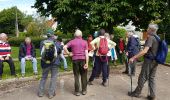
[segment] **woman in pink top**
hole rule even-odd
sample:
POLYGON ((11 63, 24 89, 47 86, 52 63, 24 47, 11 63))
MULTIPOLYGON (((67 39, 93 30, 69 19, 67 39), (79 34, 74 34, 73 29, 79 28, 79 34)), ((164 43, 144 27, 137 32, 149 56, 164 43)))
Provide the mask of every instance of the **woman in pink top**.
POLYGON ((80 96, 80 89, 79 85, 80 87, 79 80, 79 72, 81 76, 82 90, 83 91, 81 91, 83 95, 86 95, 87 91, 86 88, 87 90, 87 76, 88 62, 89 58, 88 57, 88 45, 86 41, 82 39, 82 32, 80 30, 76 30, 75 34, 73 35, 75 35, 75 39, 72 40, 67 43, 64 47, 65 52, 69 55, 72 56, 73 64, 74 79, 75 81, 75 94, 76 96, 80 96), (72 54, 69 52, 67 48, 71 48, 72 54))

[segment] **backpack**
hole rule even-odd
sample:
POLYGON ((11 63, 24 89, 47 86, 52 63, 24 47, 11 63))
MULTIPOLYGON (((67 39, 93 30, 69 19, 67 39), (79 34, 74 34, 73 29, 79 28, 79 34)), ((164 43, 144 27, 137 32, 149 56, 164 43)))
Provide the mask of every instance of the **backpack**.
POLYGON ((137 44, 139 51, 141 50, 141 46, 140 39, 139 38, 135 38, 137 42, 137 44))
POLYGON ((159 64, 164 64, 165 63, 168 52, 168 46, 165 40, 161 40, 159 36, 158 35, 154 35, 154 36, 159 43, 158 49, 155 59, 159 64))
POLYGON ((43 61, 47 64, 49 64, 54 63, 56 58, 57 58, 57 50, 55 46, 55 42, 51 40, 45 40, 43 43, 42 52, 41 50, 41 55, 42 61, 43 61))
POLYGON ((108 42, 106 38, 100 38, 100 40, 98 52, 100 55, 107 55, 107 54, 109 50, 108 46, 108 42))

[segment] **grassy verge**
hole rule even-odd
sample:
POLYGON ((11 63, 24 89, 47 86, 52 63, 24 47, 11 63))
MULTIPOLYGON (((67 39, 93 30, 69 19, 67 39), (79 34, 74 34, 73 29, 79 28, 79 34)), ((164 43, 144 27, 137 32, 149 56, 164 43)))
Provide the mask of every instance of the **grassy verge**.
MULTIPOLYGON (((12 77, 11 77, 10 73, 10 69, 8 64, 6 63, 4 63, 3 77, 3 81, 5 79, 14 78, 12 77)), ((26 70, 25 68, 26 72, 26 77, 33 76, 33 72, 32 63, 29 61, 27 61, 26 64, 26 70)), ((21 72, 20 63, 19 61, 15 61, 14 63, 15 65, 16 73, 20 78, 21 76, 21 72)), ((12 47, 12 58, 18 58, 19 48, 17 47, 12 47)), ((72 70, 72 61, 71 57, 66 57, 68 66, 68 70, 72 71, 70 70, 72 70)), ((37 65, 38 69, 38 71, 39 73, 37 74, 41 75, 42 71, 40 63, 40 60, 36 60, 38 61, 38 67, 37 65)), ((61 61, 61 63, 59 67, 59 72, 64 72, 63 61, 61 61)), ((89 69, 92 69, 93 63, 92 64, 92 59, 90 59, 89 65, 89 69)), ((36 49, 37 58, 38 57, 40 57, 40 53, 39 49, 36 49)), ((111 67, 113 67, 117 68, 119 66, 113 66, 115 65, 111 62, 109 63, 111 67)), ((118 59, 116 62, 117 62, 117 65, 121 64, 120 63, 118 59)))
POLYGON ((168 55, 166 59, 166 63, 170 63, 170 52, 168 52, 168 55))

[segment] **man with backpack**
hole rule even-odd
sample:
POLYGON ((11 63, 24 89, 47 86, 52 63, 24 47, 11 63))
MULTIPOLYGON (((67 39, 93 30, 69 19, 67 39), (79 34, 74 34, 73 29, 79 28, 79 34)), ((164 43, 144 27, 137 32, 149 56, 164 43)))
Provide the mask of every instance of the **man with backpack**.
MULTIPOLYGON (((129 59, 135 55, 139 53, 140 49, 140 41, 138 35, 135 34, 134 30, 130 29, 129 29, 127 34, 128 36, 128 41, 126 50, 126 54, 127 58, 126 57, 127 60, 125 64, 126 64, 126 68, 124 72, 122 73, 127 74, 129 73, 128 62, 129 64, 128 59, 129 59)), ((136 64, 136 59, 131 65, 131 73, 134 77, 136 68, 135 66, 136 64)))
POLYGON ((80 88, 79 75, 81 76, 81 80, 82 92, 81 90, 82 95, 86 95, 87 93, 87 78, 88 64, 89 60, 88 53, 88 46, 87 41, 83 40, 82 37, 82 32, 80 30, 76 30, 75 35, 74 33, 75 39, 72 40, 67 43, 64 47, 65 52, 70 56, 72 56, 73 64, 73 69, 75 84, 74 82, 75 90, 75 94, 76 96, 80 96, 80 88), (67 48, 71 48, 72 54, 69 52, 67 48))
POLYGON ((48 77, 48 74, 51 70, 51 75, 50 84, 48 92, 48 95, 49 99, 53 98, 56 94, 55 95, 56 85, 56 81, 57 77, 58 67, 60 63, 60 56, 59 56, 61 52, 61 45, 58 43, 54 41, 54 36, 53 31, 47 31, 47 37, 49 38, 41 42, 40 46, 41 54, 41 62, 42 72, 42 76, 39 86, 38 95, 39 97, 43 97, 44 96, 45 88, 45 84, 48 77))
POLYGON ((136 88, 133 92, 129 92, 128 95, 132 97, 140 97, 141 92, 144 85, 147 80, 148 80, 149 94, 147 98, 149 99, 147 100, 155 100, 155 76, 157 69, 158 64, 155 59, 155 58, 157 54, 159 43, 157 39, 155 38, 157 30, 158 30, 158 25, 156 24, 149 24, 147 31, 148 36, 147 39, 145 43, 144 49, 137 54, 131 58, 129 59, 129 63, 132 63, 137 59, 142 56, 144 56, 144 61, 142 67, 141 72, 138 79, 138 84, 136 88), (152 58, 154 59, 151 59, 152 58))
POLYGON ((93 68, 91 76, 90 76, 88 84, 91 85, 93 85, 92 82, 96 76, 98 71, 99 71, 101 67, 103 79, 102 85, 105 86, 106 86, 108 75, 108 60, 107 53, 109 52, 109 48, 108 45, 115 46, 115 43, 112 41, 108 39, 104 36, 105 34, 105 30, 103 29, 101 29, 99 34, 100 36, 93 40, 90 44, 92 45, 93 49, 93 50, 97 49, 96 56, 95 55, 95 60, 94 64, 95 68, 93 68), (96 49, 95 47, 96 44, 96 49))

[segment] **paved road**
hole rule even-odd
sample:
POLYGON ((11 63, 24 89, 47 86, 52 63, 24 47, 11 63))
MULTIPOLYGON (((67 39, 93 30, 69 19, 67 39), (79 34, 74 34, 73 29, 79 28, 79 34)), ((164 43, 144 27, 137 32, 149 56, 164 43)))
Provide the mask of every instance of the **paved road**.
MULTIPOLYGON (((57 90, 56 94, 57 93, 56 97, 51 100, 133 100, 128 95, 127 97, 127 93, 130 89, 130 80, 128 76, 116 73, 114 73, 110 75, 110 79, 109 86, 105 87, 104 87, 100 85, 101 81, 101 79, 96 79, 93 86, 88 86, 88 94, 84 96, 81 96, 77 97, 73 95, 73 89, 74 91, 73 83, 74 83, 73 79, 73 75, 61 76, 58 79, 57 90)), ((37 94, 38 81, 33 81, 31 82, 30 82, 22 84, 16 84, 14 87, 12 86, 7 89, 0 88, 0 93, 4 95, 2 95, 0 96, 0 100, 48 100, 47 96, 45 96, 41 98, 37 97, 36 92, 37 94), (4 92, 6 91, 8 92, 4 94, 1 92, 4 92)), ((156 78, 157 84, 157 100, 170 100, 170 67, 160 66, 159 67, 157 71, 157 80, 156 78)), ((146 100, 147 92, 147 85, 146 83, 145 87, 142 92, 142 97, 140 98, 133 98, 133 99, 134 100, 146 100)), ((140 67, 138 67, 137 71, 137 75, 133 80, 134 88, 133 86, 133 90, 136 86, 138 74, 139 76, 140 67)))

